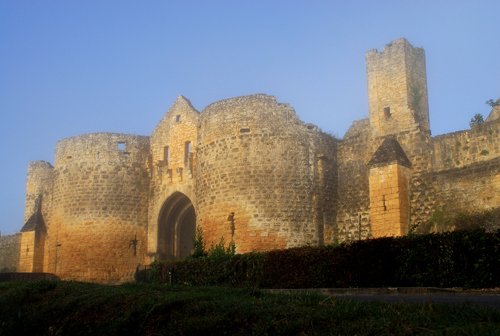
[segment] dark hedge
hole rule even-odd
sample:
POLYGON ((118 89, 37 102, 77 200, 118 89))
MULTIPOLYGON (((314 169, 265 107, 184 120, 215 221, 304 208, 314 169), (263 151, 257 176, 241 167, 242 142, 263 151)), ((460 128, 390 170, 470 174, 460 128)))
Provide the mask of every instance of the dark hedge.
POLYGON ((265 253, 252 253, 212 257, 193 258, 173 263, 155 263, 148 269, 138 272, 136 279, 198 286, 213 285, 264 288, 317 288, 340 287, 406 287, 419 286, 444 287, 489 288, 500 286, 500 231, 491 233, 479 230, 387 238, 373 239, 342 244, 338 246, 304 247, 270 251, 265 253))

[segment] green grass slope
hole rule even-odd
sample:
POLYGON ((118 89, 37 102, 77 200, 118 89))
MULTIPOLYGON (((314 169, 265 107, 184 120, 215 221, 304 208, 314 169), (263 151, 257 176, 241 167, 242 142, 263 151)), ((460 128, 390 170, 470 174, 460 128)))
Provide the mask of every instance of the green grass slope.
POLYGON ((500 331, 500 311, 471 305, 413 304, 395 304, 371 302, 354 302, 316 295, 274 295, 242 289, 215 287, 171 287, 163 285, 141 285, 129 284, 117 286, 107 286, 83 283, 42 281, 30 282, 0 283, 0 335, 498 335, 500 331))

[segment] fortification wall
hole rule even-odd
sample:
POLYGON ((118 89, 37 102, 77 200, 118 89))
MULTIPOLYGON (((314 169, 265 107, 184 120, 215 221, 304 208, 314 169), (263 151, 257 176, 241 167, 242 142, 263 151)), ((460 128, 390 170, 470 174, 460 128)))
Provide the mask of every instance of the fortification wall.
POLYGON ((20 242, 21 234, 16 234, 12 235, 0 236, 0 272, 13 272, 18 271, 19 258, 20 242))
POLYGON ((411 164, 410 170, 409 185, 410 218, 409 223, 410 224, 427 220, 435 204, 434 193, 432 187, 432 178, 425 174, 432 170, 432 144, 429 134, 417 131, 405 132, 397 135, 396 138, 403 149, 411 164))
POLYGON ((193 174, 197 139, 199 113, 186 98, 180 96, 158 124, 151 137, 150 177, 151 175, 148 228, 148 255, 153 256, 158 252, 158 244, 164 237, 159 237, 159 229, 160 213, 165 202, 174 192, 181 192, 189 198, 195 204, 195 198, 193 174))
POLYGON ((434 170, 438 171, 464 167, 473 163, 487 161, 500 156, 500 120, 494 120, 475 127, 469 130, 461 131, 438 136, 433 138, 434 158, 434 170))
MULTIPOLYGON (((371 229, 369 183, 369 168, 367 164, 384 139, 376 130, 368 127, 362 130, 363 126, 368 124, 365 119, 354 123, 347 133, 343 141, 339 144, 338 159, 339 166, 338 170, 339 174, 338 197, 339 202, 337 220, 339 241, 365 239, 371 236, 371 229)), ((425 174, 432 170, 432 144, 428 133, 422 132, 418 129, 412 129, 392 135, 402 147, 411 164, 408 174, 409 181, 410 223, 427 220, 432 213, 435 203, 432 186, 432 177, 425 174)))
MULTIPOLYGON (((226 243, 231 240, 231 224, 228 217, 233 212, 235 221, 234 239, 238 252, 257 250, 268 250, 308 244, 321 244, 325 220, 318 218, 316 201, 321 190, 317 178, 320 153, 328 158, 329 162, 334 162, 334 147, 318 148, 320 134, 315 126, 302 124, 288 105, 280 104, 272 97, 263 94, 222 100, 207 107, 200 116, 200 126, 196 165, 196 194, 198 218, 208 243, 217 243, 223 236, 226 243)), ((332 173, 333 166, 327 170, 332 173)))
POLYGON ((435 203, 434 210, 446 208, 454 212, 465 211, 479 211, 494 208, 500 206, 500 157, 491 160, 474 163, 464 167, 457 168, 431 173, 433 181, 433 189, 440 191, 435 194, 435 203))
POLYGON ((143 263, 146 247, 146 235, 149 180, 145 167, 149 151, 149 137, 109 133, 95 133, 62 140, 57 144, 52 195, 53 202, 50 213, 46 221, 48 225, 48 233, 45 251, 46 257, 45 271, 57 274, 60 278, 102 282, 117 282, 131 279, 137 265, 143 263))
MULTIPOLYGON (((486 177, 480 172, 482 165, 489 166, 491 161, 500 156, 499 128, 500 122, 489 122, 472 130, 456 132, 435 137, 426 141, 418 141, 418 139, 409 139, 405 143, 406 148, 415 148, 415 153, 422 151, 422 155, 411 158, 412 164, 420 164, 412 168, 410 203, 411 201, 411 224, 419 224, 428 221, 434 212, 445 205, 464 210, 477 210, 489 207, 491 203, 487 202, 482 205, 472 205, 482 198, 484 193, 489 194, 491 190, 484 183, 498 186, 498 182, 494 183, 494 177, 486 177), (463 171, 463 174, 458 174, 457 171, 463 171), (462 180, 457 176, 462 176, 462 180), (472 198, 476 202, 471 202, 472 198)), ((492 167, 486 170, 491 173, 492 167)))
POLYGON ((339 141, 331 136, 322 132, 318 132, 317 136, 313 138, 316 155, 316 169, 313 193, 314 208, 313 213, 315 217, 313 221, 318 223, 318 233, 319 245, 334 243, 337 239, 337 212, 338 196, 337 192, 338 188, 338 163, 337 159, 338 145, 339 141))
POLYGON ((365 239, 370 236, 369 197, 369 169, 367 164, 372 154, 380 143, 374 143, 371 136, 370 129, 356 133, 352 130, 350 130, 343 141, 339 143, 338 150, 338 185, 337 196, 338 200, 337 211, 337 239, 340 241, 347 241, 365 239))

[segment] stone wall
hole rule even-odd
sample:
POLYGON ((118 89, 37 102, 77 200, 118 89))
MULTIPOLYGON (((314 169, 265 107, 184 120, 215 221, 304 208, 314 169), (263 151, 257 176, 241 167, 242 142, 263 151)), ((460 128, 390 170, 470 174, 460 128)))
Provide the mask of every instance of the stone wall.
MULTIPOLYGON (((334 223, 334 213, 320 208, 318 201, 334 188, 334 182, 328 178, 318 176, 327 172, 334 175, 335 149, 332 141, 319 141, 323 136, 313 125, 305 125, 297 119, 294 110, 287 105, 277 103, 275 98, 263 94, 222 100, 207 107, 200 116, 200 126, 196 165, 196 193, 198 221, 202 228, 208 244, 219 242, 222 237, 227 243, 233 239, 229 214, 234 213, 234 239, 238 252, 257 250, 268 250, 308 244, 318 244, 323 241, 325 223, 334 223)), ((327 231, 331 231, 332 224, 327 224, 327 231)))
POLYGON ((344 140, 339 143, 338 148, 337 160, 338 164, 337 213, 336 223, 337 225, 337 231, 336 240, 341 241, 346 241, 364 239, 370 237, 369 199, 369 189, 368 178, 369 170, 367 165, 372 154, 381 141, 372 141, 371 134, 369 130, 357 133, 353 130, 348 131, 344 140))
POLYGON ((313 194, 314 207, 313 211, 314 221, 318 223, 318 240, 319 245, 330 244, 337 241, 337 212, 338 196, 337 192, 338 188, 338 167, 337 154, 339 141, 331 136, 322 132, 318 132, 317 136, 313 138, 317 162, 313 194))
POLYGON ((20 234, 0 236, 0 272, 11 272, 18 271, 19 258, 20 244, 20 234))
POLYGON ((46 220, 48 231, 45 253, 45 271, 53 273, 64 279, 73 279, 102 282, 110 282, 131 280, 136 266, 143 263, 146 249, 146 238, 149 179, 145 168, 149 150, 149 138, 145 137, 110 133, 96 133, 65 139, 59 142, 56 149, 53 189, 51 193, 52 205, 46 220))
POLYGON ((471 164, 465 167, 450 169, 432 173, 433 189, 437 191, 435 194, 435 203, 434 210, 446 208, 455 212, 460 211, 479 211, 494 208, 500 206, 500 157, 496 157, 495 159, 471 164))
POLYGON ((500 120, 490 121, 469 130, 461 131, 439 136, 433 138, 434 158, 434 170, 438 171, 464 167, 473 163, 487 161, 500 156, 500 120))

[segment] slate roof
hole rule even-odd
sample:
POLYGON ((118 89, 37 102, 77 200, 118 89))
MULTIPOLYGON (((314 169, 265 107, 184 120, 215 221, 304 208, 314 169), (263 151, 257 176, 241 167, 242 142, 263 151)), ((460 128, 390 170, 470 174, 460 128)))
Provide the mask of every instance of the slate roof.
POLYGON ((397 163, 408 168, 411 167, 411 163, 399 143, 395 138, 391 137, 386 137, 378 148, 373 155, 368 164, 369 167, 389 165, 393 163, 397 163))

